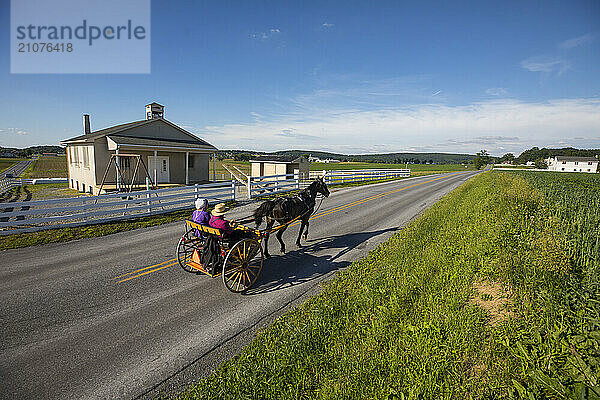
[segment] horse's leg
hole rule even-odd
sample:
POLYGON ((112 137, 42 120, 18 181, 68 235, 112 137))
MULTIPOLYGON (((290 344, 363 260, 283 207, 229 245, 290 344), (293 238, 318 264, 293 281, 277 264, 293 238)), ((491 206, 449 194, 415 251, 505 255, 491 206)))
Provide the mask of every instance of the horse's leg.
POLYGON ((281 247, 280 251, 282 252, 280 253, 285 253, 285 244, 282 239, 282 236, 288 226, 286 224, 284 227, 278 230, 276 236, 280 243, 281 247))
POLYGON ((297 247, 302 247, 300 240, 301 238, 302 233, 306 224, 307 223, 303 220, 300 222, 302 222, 299 230, 298 236, 296 242, 297 247))
POLYGON ((265 237, 265 242, 264 246, 265 250, 264 254, 266 258, 270 258, 272 256, 269 254, 268 247, 268 242, 270 234, 269 232, 271 229, 275 221, 269 218, 267 218, 266 232, 265 237))
POLYGON ((305 223, 303 220, 303 224, 305 224, 304 238, 305 242, 307 239, 309 228, 309 219, 307 219, 305 223))

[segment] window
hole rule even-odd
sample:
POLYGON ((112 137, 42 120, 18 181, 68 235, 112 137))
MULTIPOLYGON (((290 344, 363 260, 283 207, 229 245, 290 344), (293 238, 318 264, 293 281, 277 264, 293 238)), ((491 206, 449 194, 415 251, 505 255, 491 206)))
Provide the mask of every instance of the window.
POLYGON ((82 151, 83 165, 84 168, 89 168, 89 157, 88 148, 86 147, 82 147, 82 151))
POLYGON ((162 161, 162 172, 166 172, 167 170, 167 161, 168 160, 164 159, 162 161))
POLYGON ((566 164, 566 161, 563 161, 562 164, 566 164))
POLYGON ((78 147, 74 147, 72 148, 71 149, 71 153, 73 157, 73 163, 75 166, 79 166, 79 149, 78 147))
POLYGON ((588 166, 589 164, 591 167, 592 163, 593 162, 588 162, 588 166))
POLYGON ((189 168, 194 168, 194 157, 195 159, 194 155, 190 154, 188 159, 188 164, 189 168))
POLYGON ((573 163, 576 165, 578 165, 578 162, 576 161, 573 163))

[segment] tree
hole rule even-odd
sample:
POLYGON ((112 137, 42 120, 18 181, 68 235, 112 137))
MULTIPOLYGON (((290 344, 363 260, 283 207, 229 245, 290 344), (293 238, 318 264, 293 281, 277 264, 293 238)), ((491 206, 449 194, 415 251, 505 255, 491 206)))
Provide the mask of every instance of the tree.
POLYGON ((505 163, 503 162, 507 162, 511 164, 514 162, 515 158, 514 154, 512 153, 506 153, 500 158, 500 162, 505 163))
POLYGON ((548 166, 545 160, 541 158, 538 158, 535 162, 534 164, 535 168, 540 169, 548 169, 548 166))
POLYGON ((491 161, 491 157, 487 151, 487 150, 482 149, 480 152, 476 153, 476 156, 473 162, 475 166, 478 170, 487 165, 491 161))

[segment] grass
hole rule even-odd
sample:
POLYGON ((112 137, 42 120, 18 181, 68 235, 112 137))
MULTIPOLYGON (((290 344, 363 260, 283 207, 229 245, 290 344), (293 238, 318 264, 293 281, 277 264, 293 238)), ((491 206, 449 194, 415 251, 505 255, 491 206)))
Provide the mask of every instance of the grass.
POLYGON ((26 160, 22 158, 0 158, 0 172, 4 171, 14 165, 21 161, 26 160))
POLYGON ((68 177, 66 156, 40 156, 37 160, 31 163, 21 176, 24 178, 64 178, 68 177))
MULTIPOLYGON (((406 168, 406 164, 389 164, 369 163, 344 162, 340 163, 310 163, 310 171, 335 170, 364 169, 402 169, 406 168)), ((411 171, 411 176, 419 176, 428 174, 473 170, 475 169, 473 165, 451 164, 430 165, 422 164, 409 164, 408 167, 411 171)), ((234 165, 247 175, 250 175, 251 162, 227 160, 217 160, 215 166, 215 170, 217 174, 217 179, 229 179, 229 172, 223 168, 223 164, 234 165)), ((212 177, 213 167, 211 162, 210 169, 210 177, 212 177)))
MULTIPOLYGON (((330 170, 375 169, 403 169, 407 168, 407 164, 394 164, 372 163, 346 162, 339 163, 310 163, 310 170, 315 171, 330 170)), ((420 172, 437 173, 468 170, 476 170, 472 164, 465 165, 459 164, 408 164, 408 169, 411 169, 411 172, 420 172)))
POLYGON ((322 292, 260 332, 255 340, 237 356, 179 397, 186 398, 385 398, 389 399, 454 398, 484 399, 503 398, 598 398, 600 331, 597 278, 598 264, 598 177, 585 177, 574 186, 572 181, 538 175, 490 172, 477 176, 437 203, 409 226, 325 284, 322 292))

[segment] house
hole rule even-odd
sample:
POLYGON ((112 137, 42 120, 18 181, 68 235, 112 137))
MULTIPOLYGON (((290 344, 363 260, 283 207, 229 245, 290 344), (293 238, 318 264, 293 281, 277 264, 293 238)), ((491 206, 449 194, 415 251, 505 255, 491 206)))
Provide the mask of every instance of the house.
POLYGON ((599 159, 594 157, 583 157, 561 156, 554 157, 551 157, 545 160, 548 166, 548 170, 552 171, 567 172, 575 172, 596 173, 598 169, 599 159))
POLYGON ((309 156, 309 162, 322 163, 338 163, 342 161, 340 160, 328 158, 326 159, 321 159, 317 157, 309 156))
POLYGON ((149 182, 159 185, 201 183, 209 181, 209 158, 218 150, 210 144, 164 118, 164 106, 157 103, 146 104, 146 119, 122 124, 91 132, 89 114, 83 116, 83 134, 60 142, 66 148, 70 188, 86 193, 99 194, 101 185, 104 190, 121 190, 129 184, 145 185, 149 182))
POLYGON ((299 174, 300 179, 308 179, 309 175, 309 168, 310 162, 303 156, 298 157, 284 156, 259 156, 251 160, 251 176, 254 177, 276 175, 280 175, 299 174))

